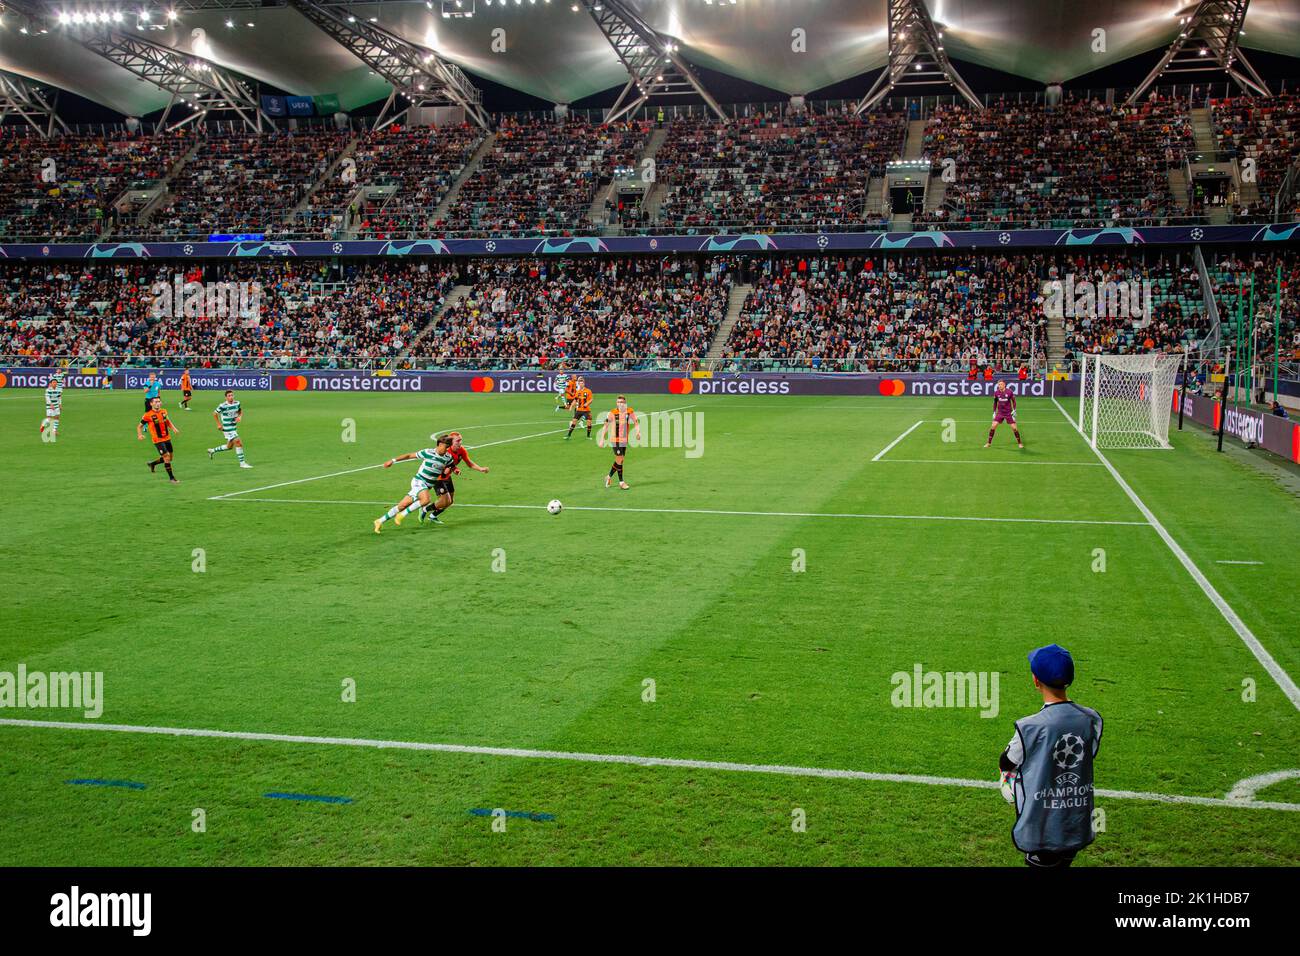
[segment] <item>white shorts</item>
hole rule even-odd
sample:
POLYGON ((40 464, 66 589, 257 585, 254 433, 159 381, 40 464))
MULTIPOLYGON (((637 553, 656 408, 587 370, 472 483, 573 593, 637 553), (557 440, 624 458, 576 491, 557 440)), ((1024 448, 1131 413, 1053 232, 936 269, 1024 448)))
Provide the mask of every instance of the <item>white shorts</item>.
POLYGON ((414 477, 411 481, 409 496, 413 499, 417 500, 421 491, 430 491, 431 486, 422 479, 418 477, 414 477))
POLYGON ((45 411, 46 417, 59 417, 61 414, 61 406, 47 406, 45 411))
POLYGON ((223 429, 222 431, 224 439, 228 442, 229 441, 238 438, 237 430, 227 430, 223 429))

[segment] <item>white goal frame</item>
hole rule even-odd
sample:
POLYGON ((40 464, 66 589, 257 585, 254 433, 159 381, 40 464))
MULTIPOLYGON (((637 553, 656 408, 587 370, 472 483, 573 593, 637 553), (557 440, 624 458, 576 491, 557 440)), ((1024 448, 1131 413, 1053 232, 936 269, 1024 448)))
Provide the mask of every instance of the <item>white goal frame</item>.
POLYGON ((1147 449, 1170 449, 1168 434, 1178 373, 1186 360, 1183 354, 1146 353, 1133 355, 1083 354, 1077 428, 1093 448, 1147 449))

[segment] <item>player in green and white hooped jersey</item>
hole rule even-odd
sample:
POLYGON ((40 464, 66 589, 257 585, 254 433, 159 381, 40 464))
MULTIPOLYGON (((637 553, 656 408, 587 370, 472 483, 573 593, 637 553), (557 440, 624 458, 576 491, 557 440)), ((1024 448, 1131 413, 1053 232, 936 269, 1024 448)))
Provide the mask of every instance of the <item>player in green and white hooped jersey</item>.
POLYGON ((566 387, 570 377, 567 372, 561 371, 555 377, 553 381, 553 386, 556 393, 556 411, 564 410, 566 406, 565 393, 566 387))
POLYGON ((51 376, 45 390, 45 397, 46 411, 40 427, 40 432, 43 436, 47 428, 50 428, 50 435, 45 440, 49 442, 56 442, 61 414, 61 404, 63 389, 63 371, 58 371, 51 376))
POLYGON ((455 457, 451 450, 452 440, 451 435, 442 435, 437 438, 435 447, 397 456, 385 462, 382 467, 389 468, 399 461, 419 460, 419 467, 416 474, 412 479, 409 492, 400 502, 374 521, 374 532, 379 534, 384 523, 392 518, 398 526, 406 515, 430 504, 431 498, 430 491, 446 470, 454 465, 455 457))
POLYGON ((237 427, 242 419, 242 409, 240 404, 234 397, 233 390, 226 390, 224 401, 215 408, 214 417, 225 438, 225 444, 207 449, 210 459, 217 453, 234 448, 241 468, 252 468, 245 460, 242 442, 237 432, 237 427))

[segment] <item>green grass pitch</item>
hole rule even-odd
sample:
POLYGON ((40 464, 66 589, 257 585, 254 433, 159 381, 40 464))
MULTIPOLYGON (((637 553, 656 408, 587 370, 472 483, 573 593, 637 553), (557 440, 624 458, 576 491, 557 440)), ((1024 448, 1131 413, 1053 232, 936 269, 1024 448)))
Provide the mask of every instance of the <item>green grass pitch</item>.
MULTIPOLYGON (((5 603, 0 671, 103 671, 105 707, 97 721, 71 710, 1 709, 0 718, 523 749, 548 757, 0 725, 0 864, 1022 864, 1008 839, 1013 813, 996 791, 959 783, 991 781, 1014 720, 1038 707, 1024 655, 1053 640, 1073 650, 1080 675, 1071 693, 1107 719, 1096 783, 1105 790, 1220 799, 1243 779, 1300 767, 1300 714, 1050 399, 1022 399, 1023 452, 1005 428, 982 450, 990 409, 985 399, 630 396, 639 412, 680 407, 704 415, 703 453, 633 448, 626 465, 630 491, 602 487, 611 456, 579 433, 566 442, 550 396, 242 393, 248 472, 228 453, 209 461, 216 393, 200 393, 190 414, 164 393, 176 422, 176 487, 144 467, 152 446, 135 440, 141 394, 68 391, 58 444, 39 440, 40 393, 0 391, 4 492, 0 571, 5 603), (370 522, 406 492, 413 466, 365 467, 429 444, 430 431, 459 427, 491 475, 464 473, 444 526, 389 525, 376 537, 370 522), (927 670, 998 673, 1000 709, 893 707, 893 674, 927 670), (950 783, 844 778, 710 766, 710 762, 952 778, 950 783), (671 766, 573 759, 575 753, 703 762, 671 766), (350 798, 350 804, 268 799, 268 791, 350 798), (134 781, 145 789, 67 784, 74 779, 134 781), (511 810, 503 829, 473 810, 511 810)), ((1109 452, 1109 459, 1284 671, 1300 676, 1300 614, 1292 583, 1300 506, 1281 485, 1191 430, 1174 435, 1175 451, 1109 452)), ((1100 796, 1106 826, 1079 865, 1298 864, 1300 815, 1293 810, 1100 796)), ((1295 777, 1258 789, 1255 801, 1300 804, 1295 777)))

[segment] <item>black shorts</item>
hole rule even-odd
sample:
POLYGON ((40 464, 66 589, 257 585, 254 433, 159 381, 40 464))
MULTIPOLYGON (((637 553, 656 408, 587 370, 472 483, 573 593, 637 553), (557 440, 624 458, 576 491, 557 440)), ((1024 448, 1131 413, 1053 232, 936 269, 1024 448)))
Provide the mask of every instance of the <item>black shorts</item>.
POLYGON ((160 455, 173 453, 172 441, 168 440, 167 441, 157 442, 153 443, 156 449, 160 455))
POLYGON ((192 396, 192 390, 188 389, 182 391, 183 399, 189 400, 192 396))
POLYGON ((624 444, 622 445, 616 444, 612 446, 613 454, 617 456, 625 455, 628 446, 624 444))
POLYGON ((454 495, 454 483, 451 478, 436 480, 433 484, 433 490, 439 496, 446 494, 454 495))
POLYGON ((573 416, 575 421, 585 418, 589 422, 593 419, 590 410, 575 410, 573 416))

